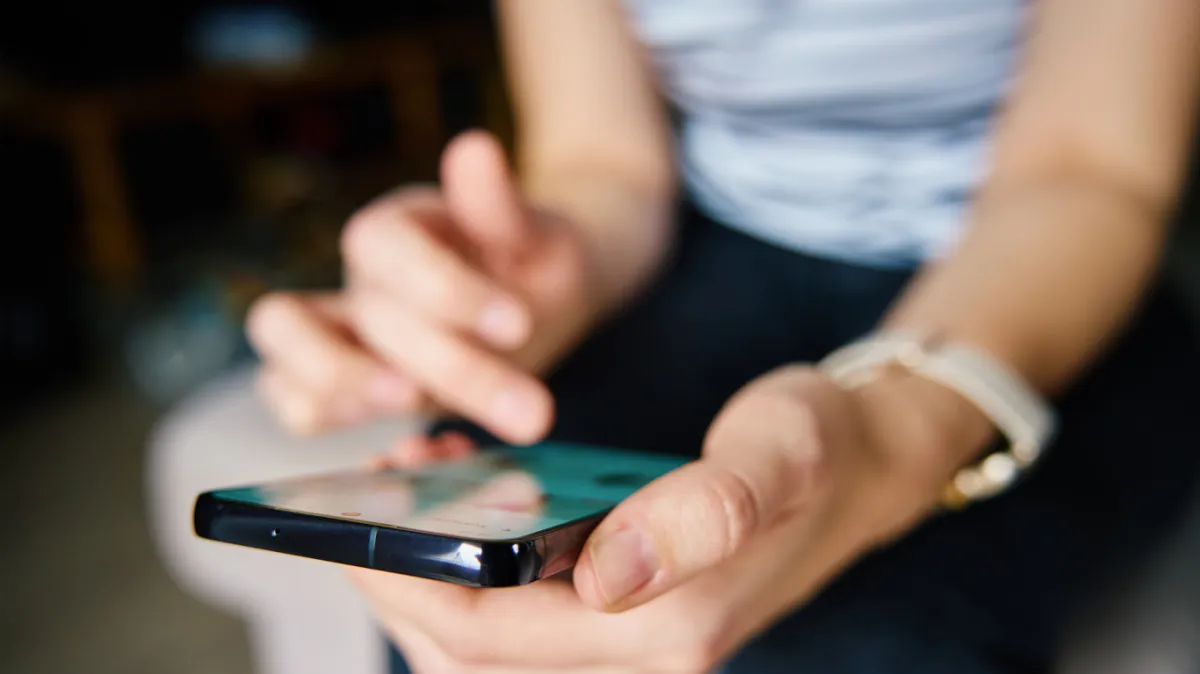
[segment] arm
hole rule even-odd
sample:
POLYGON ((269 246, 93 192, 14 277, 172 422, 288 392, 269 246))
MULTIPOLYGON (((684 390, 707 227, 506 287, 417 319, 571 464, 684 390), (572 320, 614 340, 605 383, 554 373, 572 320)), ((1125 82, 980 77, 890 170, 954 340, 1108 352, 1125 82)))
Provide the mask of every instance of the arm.
POLYGON ((569 3, 498 0, 500 27, 517 121, 517 161, 525 194, 536 204, 562 214, 582 230, 601 273, 602 312, 635 294, 653 275, 670 246, 674 180, 669 127, 651 75, 616 0, 577 0, 569 3))
MULTIPOLYGON (((1136 3, 1123 0, 1042 0, 1035 17, 1025 64, 998 129, 994 165, 974 207, 965 239, 952 255, 923 269, 884 320, 884 327, 915 330, 973 346, 1005 362, 1047 394, 1060 390, 1092 360, 1129 318, 1157 264, 1183 172, 1200 91, 1200 4, 1187 0, 1136 3)), ((772 579, 770 597, 748 588, 756 607, 732 621, 733 629, 753 630, 803 600, 857 556, 904 533, 931 512, 948 478, 983 449, 994 430, 983 414, 953 390, 899 370, 852 391, 835 385, 809 366, 797 365, 767 373, 731 398, 708 431, 703 458, 625 500, 598 527, 574 572, 575 585, 587 603, 618 611, 669 596, 669 590, 738 578, 738 573, 772 579), (653 561, 640 564, 642 586, 628 581, 630 565, 611 554, 595 554, 626 529, 643 533, 653 561), (631 593, 604 591, 610 576, 636 588, 631 593)))
MULTIPOLYGON (((910 286, 885 322, 886 326, 935 332, 977 347, 1007 363, 1039 389, 1050 394, 1060 390, 1098 354, 1128 320, 1157 265, 1185 167, 1200 91, 1200 5, 1192 0, 1129 2, 1122 0, 1043 0, 1036 9, 1025 65, 997 131, 994 165, 974 207, 968 232, 958 249, 947 260, 927 266, 910 286)), ((886 381, 873 392, 881 403, 923 408, 931 432, 951 434, 932 444, 945 450, 934 461, 965 462, 991 434, 987 423, 970 405, 936 386, 914 381, 886 381)))
MULTIPOLYGON (((711 425, 702 458, 656 481, 617 506, 592 533, 572 575, 578 598, 551 581, 513 590, 479 591, 367 572, 360 579, 401 638, 420 624, 422 643, 442 644, 463 662, 555 669, 609 665, 672 671, 712 671, 740 646, 813 594, 854 560, 927 515, 948 475, 981 446, 990 431, 981 414, 949 390, 909 376, 886 377, 853 392, 840 388, 809 366, 797 365, 770 372, 735 395, 711 425), (622 613, 601 615, 589 607, 622 613)), ((1047 393, 1063 387, 1120 330, 1155 267, 1180 176, 1200 87, 1200 5, 1193 0, 1042 0, 1026 68, 999 131, 997 162, 976 206, 969 234, 953 257, 924 269, 884 324, 939 332, 993 353, 1047 393)))
POLYGON ((516 106, 522 181, 514 178, 503 148, 488 133, 460 133, 442 153, 440 189, 412 185, 384 195, 358 211, 342 231, 346 289, 332 298, 276 294, 258 303, 248 324, 254 343, 269 365, 264 371, 264 391, 290 427, 305 433, 353 423, 380 413, 447 410, 475 421, 505 440, 524 443, 543 438, 554 418, 554 404, 542 375, 614 308, 641 289, 660 265, 669 244, 673 183, 668 128, 651 80, 626 29, 617 0, 573 0, 569 3, 501 0, 498 9, 516 106))

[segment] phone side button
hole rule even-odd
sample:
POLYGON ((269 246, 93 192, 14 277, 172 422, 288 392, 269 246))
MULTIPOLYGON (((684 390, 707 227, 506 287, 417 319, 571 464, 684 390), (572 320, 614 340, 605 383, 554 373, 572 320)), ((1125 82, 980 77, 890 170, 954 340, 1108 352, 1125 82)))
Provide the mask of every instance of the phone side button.
POLYGON ((368 541, 367 560, 368 568, 376 569, 376 547, 378 535, 378 527, 372 526, 370 532, 368 541))

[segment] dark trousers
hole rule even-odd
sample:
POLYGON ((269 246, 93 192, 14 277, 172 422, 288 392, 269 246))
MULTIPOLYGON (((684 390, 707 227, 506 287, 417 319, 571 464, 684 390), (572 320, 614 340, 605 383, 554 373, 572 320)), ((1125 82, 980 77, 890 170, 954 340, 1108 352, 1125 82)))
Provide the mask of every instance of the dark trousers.
MULTIPOLYGON (((1190 414, 1200 411, 1196 389, 1200 368, 1195 339, 1171 294, 1156 289, 1128 334, 1060 401, 1062 431, 1040 467, 1014 491, 960 513, 936 517, 898 543, 859 562, 813 600, 746 647, 730 664, 731 673, 820 672, 824 674, 972 674, 1045 671, 1053 660, 1073 603, 1092 592, 1097 579, 1155 543, 1170 527, 1200 467, 1200 441, 1190 414)), ((697 455, 710 420, 728 397, 752 378, 783 364, 814 360, 870 330, 907 281, 909 275, 809 257, 762 243, 691 213, 686 218, 676 259, 650 293, 578 350, 549 380, 559 407, 552 439, 697 455)), ((492 439, 467 424, 441 424, 464 429, 485 443, 492 439)), ((394 673, 406 672, 401 658, 393 653, 394 673)))

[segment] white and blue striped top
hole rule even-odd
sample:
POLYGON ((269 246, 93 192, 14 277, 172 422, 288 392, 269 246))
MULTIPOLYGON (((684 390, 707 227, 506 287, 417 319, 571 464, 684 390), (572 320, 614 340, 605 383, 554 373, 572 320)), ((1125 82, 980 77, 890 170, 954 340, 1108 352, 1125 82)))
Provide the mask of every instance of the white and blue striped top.
POLYGON ((912 266, 952 246, 963 224, 965 207, 986 170, 989 132, 995 109, 1008 90, 1023 31, 1026 0, 624 0, 637 36, 648 46, 665 91, 683 113, 680 147, 684 179, 692 195, 713 217, 747 233, 796 250, 873 266, 912 266))

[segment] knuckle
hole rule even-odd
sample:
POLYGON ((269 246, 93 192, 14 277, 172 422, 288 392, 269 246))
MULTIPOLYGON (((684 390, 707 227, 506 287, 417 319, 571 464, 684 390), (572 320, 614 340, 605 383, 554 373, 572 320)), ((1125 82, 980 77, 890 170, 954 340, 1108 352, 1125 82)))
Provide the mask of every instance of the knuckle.
POLYGON ((343 228, 339 238, 341 254, 348 263, 358 260, 369 253, 378 243, 382 231, 387 227, 389 223, 380 206, 368 206, 350 217, 343 228))
POLYGON ((723 553, 729 555, 745 541, 758 525, 760 506, 755 490, 744 476, 728 468, 719 468, 712 473, 699 495, 705 501, 706 509, 718 515, 714 519, 718 524, 717 532, 724 547, 723 553))
POLYGON ((465 345, 455 345, 445 350, 439 364, 441 383, 446 393, 469 404, 488 399, 501 389, 504 377, 500 368, 474 349, 465 345))
POLYGON ((314 434, 320 430, 321 422, 317 401, 307 394, 297 392, 290 400, 282 401, 282 421, 284 425, 291 433, 302 436, 306 436, 314 434))
POLYGON ((415 289, 422 297, 423 301, 432 308, 444 310, 453 307, 461 301, 460 284, 452 273, 442 265, 431 265, 429 272, 422 277, 419 286, 415 289))
POLYGON ((389 312, 391 308, 383 301, 383 297, 379 290, 372 288, 357 287, 347 293, 348 299, 347 306, 351 322, 360 328, 364 328, 369 331, 377 328, 376 324, 382 319, 393 315, 389 312))
POLYGON ((456 252, 445 249, 445 254, 432 255, 424 266, 424 273, 412 281, 418 286, 413 289, 426 308, 436 315, 447 317, 452 320, 469 321, 482 309, 488 294, 488 281, 466 265, 456 252))
POLYGON ((250 307, 245 320, 247 335, 254 344, 260 347, 265 343, 269 343, 302 309, 302 300, 295 293, 281 292, 271 292, 260 297, 250 307))
POLYGON ((489 419, 493 416, 492 403, 506 391, 525 391, 525 385, 517 382, 497 364, 489 363, 473 371, 479 373, 473 378, 465 373, 461 373, 456 380, 459 384, 464 406, 484 418, 489 419))
POLYGON ((810 405, 793 397, 789 397, 786 401, 780 402, 780 416, 785 415, 789 423, 785 426, 789 431, 786 437, 786 447, 792 453, 805 454, 823 445, 824 441, 822 437, 823 427, 820 414, 810 405))
POLYGON ((342 256, 349 261, 371 253, 387 235, 389 229, 402 224, 407 220, 440 201, 440 192, 434 185, 412 184, 399 187, 370 202, 351 216, 343 227, 340 238, 342 256))
POLYGON ((319 357, 310 358, 307 363, 306 383, 315 390, 321 392, 327 392, 341 388, 344 381, 349 374, 344 359, 321 353, 319 357))
POLYGON ((821 415, 811 406, 793 399, 780 403, 780 421, 778 435, 781 451, 773 455, 775 466, 781 478, 790 484, 804 484, 810 482, 812 477, 822 469, 828 443, 825 437, 826 429, 821 420, 821 415))
POLYGON ((350 306, 351 319, 357 334, 370 348, 390 353, 397 358, 408 354, 410 350, 398 348, 400 344, 411 340, 415 326, 405 305, 399 304, 377 291, 357 292, 350 306))
POLYGON ((464 349, 460 351, 456 349, 443 360, 443 369, 446 385, 451 386, 465 398, 476 398, 484 394, 490 389, 495 388, 494 382, 496 378, 490 368, 484 367, 478 362, 480 358, 464 349))

